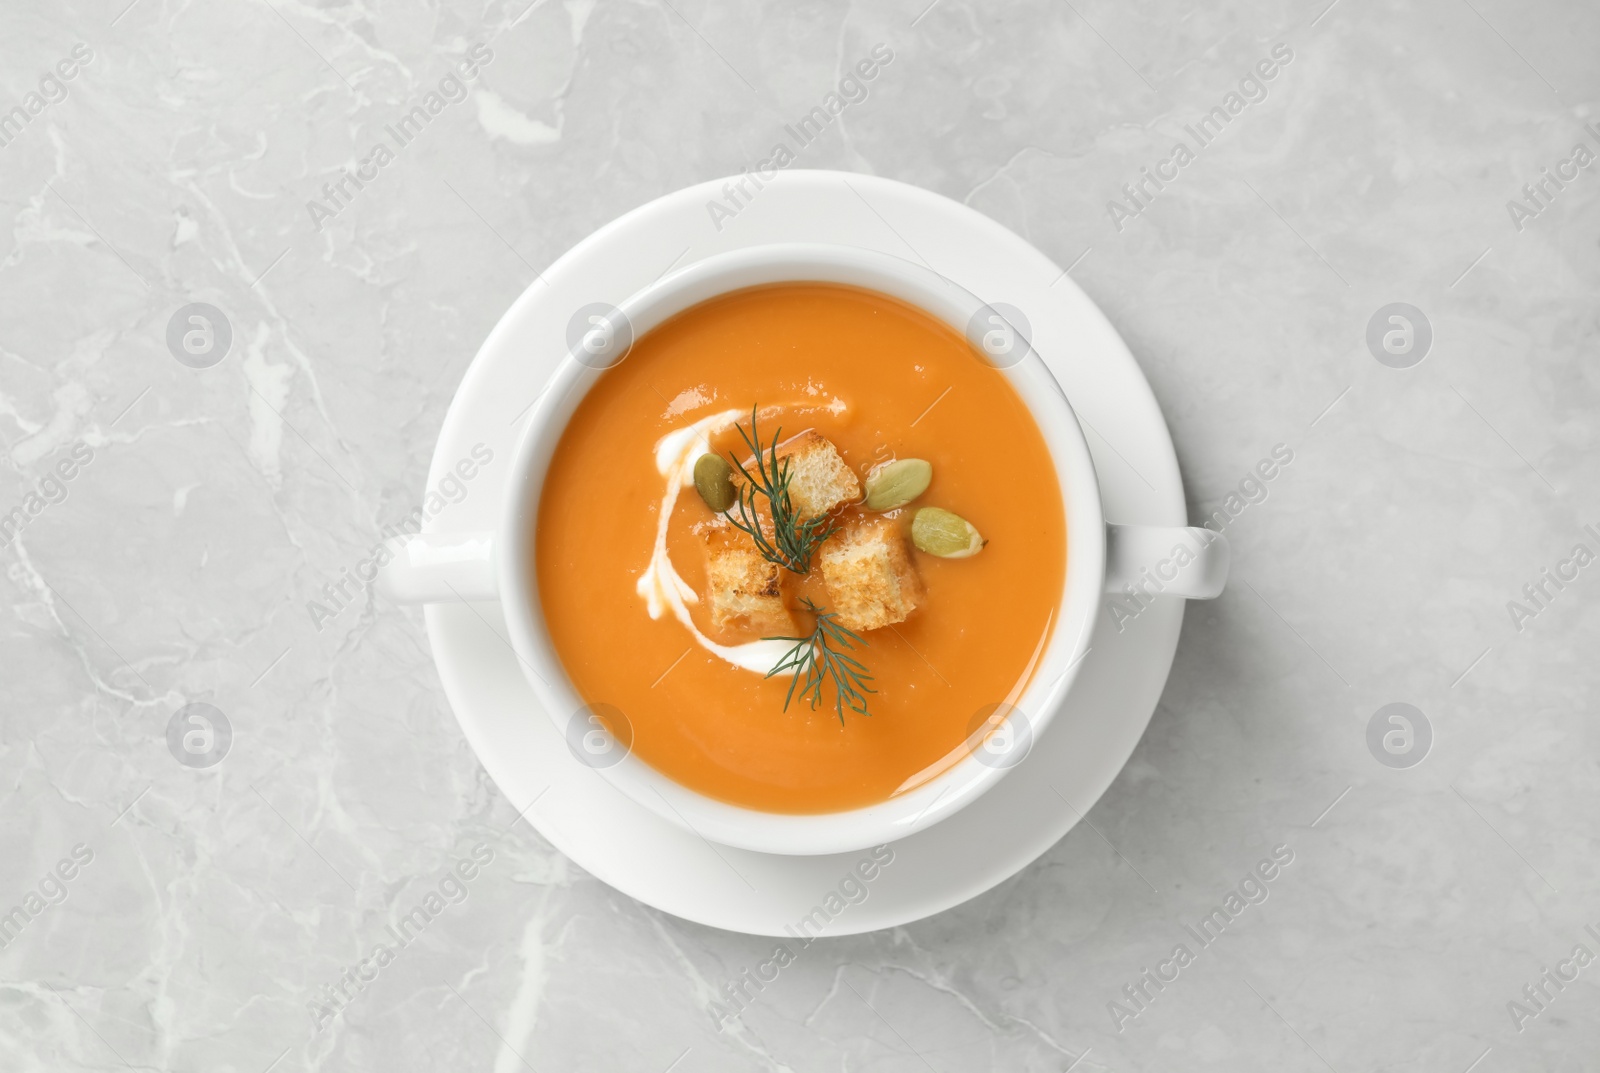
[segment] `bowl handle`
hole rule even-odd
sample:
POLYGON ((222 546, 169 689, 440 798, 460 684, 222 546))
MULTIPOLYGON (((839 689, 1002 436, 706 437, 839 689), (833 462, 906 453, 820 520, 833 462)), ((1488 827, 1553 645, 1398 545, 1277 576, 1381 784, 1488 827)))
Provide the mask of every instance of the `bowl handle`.
POLYGON ((1190 599, 1211 599, 1220 595, 1226 583, 1230 559, 1228 543, 1222 534, 1203 528, 1107 524, 1107 547, 1106 591, 1142 600, 1158 595, 1170 595, 1190 599))
POLYGON ((491 533, 451 534, 424 533, 395 539, 387 543, 392 557, 381 567, 377 580, 379 592, 397 602, 405 604, 498 600, 498 586, 494 571, 493 538, 491 533))

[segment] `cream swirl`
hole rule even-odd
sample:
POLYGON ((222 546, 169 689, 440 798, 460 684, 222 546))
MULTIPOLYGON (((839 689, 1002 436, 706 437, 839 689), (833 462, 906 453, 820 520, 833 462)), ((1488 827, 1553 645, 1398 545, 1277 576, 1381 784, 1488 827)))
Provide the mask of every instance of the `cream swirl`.
POLYGON ((698 596, 676 571, 667 548, 668 530, 680 490, 693 485, 693 465, 700 455, 709 451, 709 438, 735 425, 746 414, 736 410, 727 410, 701 419, 688 426, 669 433, 656 443, 656 468, 665 480, 653 550, 648 566, 637 580, 636 591, 644 599, 651 619, 659 619, 668 609, 701 648, 736 667, 765 675, 792 645, 785 641, 760 640, 734 645, 718 645, 697 628, 687 607, 700 601, 698 596))

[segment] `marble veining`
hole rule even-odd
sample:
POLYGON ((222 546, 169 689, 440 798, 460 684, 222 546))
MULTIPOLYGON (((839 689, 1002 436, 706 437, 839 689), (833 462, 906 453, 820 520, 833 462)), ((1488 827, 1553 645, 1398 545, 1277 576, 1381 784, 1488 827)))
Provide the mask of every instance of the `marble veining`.
MULTIPOLYGON (((441 4, 32 0, 0 11, 0 440, 0 654, 0 1067, 9 1070, 937 1070, 1316 1070, 1442 1073, 1600 1070, 1600 741, 1594 728, 1600 539, 1596 286, 1600 279, 1600 9, 1570 0, 1336 3, 708 3, 703 0, 441 4), (418 613, 383 605, 360 579, 385 531, 421 508, 435 433, 469 359, 505 308, 556 257, 595 228, 662 193, 770 162, 884 174, 969 203, 1045 250, 1102 307, 1140 359, 1172 427, 1195 521, 1225 530, 1234 551, 1234 582, 1219 601, 1192 607, 1165 696, 1129 766, 1083 822, 1031 868, 972 902, 921 923, 776 954, 775 942, 689 925, 618 895, 544 843, 490 784, 446 708, 418 613)), ((736 218, 741 200, 726 196, 707 226, 736 218)))

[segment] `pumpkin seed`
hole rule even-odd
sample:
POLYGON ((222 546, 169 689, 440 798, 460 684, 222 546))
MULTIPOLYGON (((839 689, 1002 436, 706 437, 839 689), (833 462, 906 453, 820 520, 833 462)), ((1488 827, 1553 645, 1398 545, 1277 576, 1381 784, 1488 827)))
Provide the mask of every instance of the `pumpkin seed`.
POLYGON ((866 481, 866 510, 878 512, 888 511, 907 505, 925 492, 931 481, 932 465, 923 459, 907 458, 889 463, 875 470, 866 481))
POLYGON ((976 554, 986 543, 974 526, 956 514, 939 508, 925 507, 917 511, 912 524, 913 543, 920 550, 942 558, 965 558, 976 554))
POLYGON ((735 502, 736 496, 731 477, 731 465, 719 455, 708 453, 701 456, 696 462, 693 475, 696 488, 702 499, 713 512, 720 513, 730 509, 735 502))

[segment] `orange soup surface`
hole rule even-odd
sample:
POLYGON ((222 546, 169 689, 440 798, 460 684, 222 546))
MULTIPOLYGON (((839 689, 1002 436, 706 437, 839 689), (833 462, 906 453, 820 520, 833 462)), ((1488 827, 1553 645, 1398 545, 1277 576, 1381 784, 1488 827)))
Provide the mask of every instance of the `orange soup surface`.
MULTIPOLYGON (((560 440, 543 492, 534 547, 540 602, 553 642, 578 693, 588 705, 612 705, 629 721, 636 756, 688 789, 734 804, 781 814, 832 812, 874 804, 918 786, 967 754, 969 734, 996 705, 1016 700, 1044 649, 1062 593, 1066 560, 1065 518, 1055 467, 1031 414, 1009 382, 975 353, 962 335, 920 310, 880 294, 831 284, 782 284, 736 292, 693 307, 641 337, 623 361, 604 373, 581 403, 560 440), (657 467, 657 442, 711 415, 738 410, 745 428, 757 404, 762 445, 812 429, 828 439, 861 479, 893 459, 920 458, 932 464, 932 482, 916 501, 885 516, 895 521, 925 592, 918 607, 899 623, 861 633, 866 645, 853 652, 873 677, 866 716, 846 710, 841 724, 830 682, 817 709, 797 697, 783 708, 791 680, 738 667, 710 651, 669 611, 654 619, 637 585, 651 563, 667 481, 657 467), (926 506, 950 510, 972 523, 988 543, 970 558, 943 559, 914 549, 909 536, 913 515, 926 506)), ((699 597, 687 610, 703 635, 725 645, 754 639, 720 634, 709 621, 705 529, 719 521, 691 484, 679 490, 667 525, 666 550, 678 575, 699 597)), ((829 594, 816 568, 802 576, 783 570, 783 597, 804 635, 815 619, 799 609, 803 597, 827 609, 829 594)), ((710 435, 709 446, 724 457, 750 458, 736 428, 710 435)))

